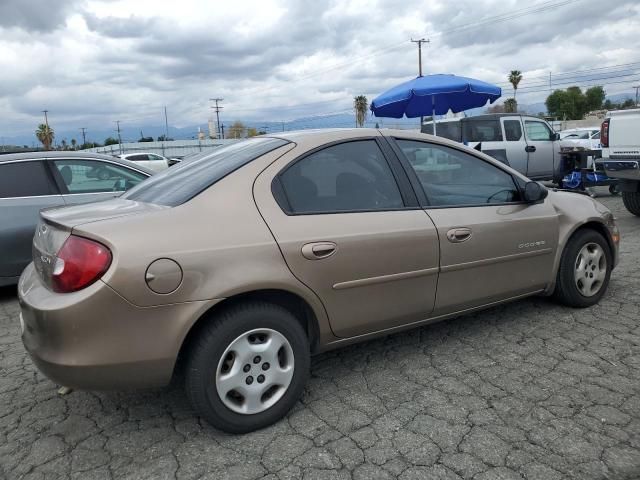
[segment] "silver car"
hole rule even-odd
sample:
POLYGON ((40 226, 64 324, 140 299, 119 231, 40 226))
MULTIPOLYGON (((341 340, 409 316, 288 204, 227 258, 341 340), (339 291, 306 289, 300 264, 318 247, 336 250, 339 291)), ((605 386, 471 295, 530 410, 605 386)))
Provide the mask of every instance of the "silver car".
POLYGON ((39 211, 44 208, 99 201, 115 197, 152 175, 153 171, 128 161, 106 155, 77 152, 34 152, 0 156, 0 286, 16 284, 22 271, 31 260, 31 244, 38 218, 39 211))

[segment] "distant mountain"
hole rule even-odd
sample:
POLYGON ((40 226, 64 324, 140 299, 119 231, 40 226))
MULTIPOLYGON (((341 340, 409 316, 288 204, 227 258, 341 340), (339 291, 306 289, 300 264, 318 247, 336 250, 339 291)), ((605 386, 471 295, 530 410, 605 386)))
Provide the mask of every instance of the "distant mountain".
MULTIPOLYGON (((239 119, 246 127, 255 128, 259 131, 266 129, 267 133, 315 128, 342 128, 355 126, 355 117, 352 113, 327 115, 312 115, 287 122, 252 121, 239 119)), ((123 141, 136 141, 142 136, 157 138, 165 133, 165 127, 156 125, 128 126, 123 124, 121 132, 123 141)), ((380 118, 368 116, 365 127, 373 127, 377 126, 389 128, 418 128, 420 119, 403 119, 380 118)), ((169 127, 169 137, 177 140, 197 138, 198 128, 207 135, 209 127, 205 124, 180 127, 169 127)), ((26 134, 11 137, 3 135, 3 142, 7 145, 16 145, 39 146, 34 134, 26 134)), ((82 141, 81 133, 76 129, 66 130, 53 127, 56 132, 55 140, 58 144, 64 139, 69 144, 74 137, 79 145, 82 141)), ((95 130, 89 129, 87 133, 87 141, 102 143, 108 137, 117 137, 117 133, 111 129, 95 130)), ((546 113, 546 106, 543 102, 528 104, 520 104, 519 109, 529 114, 546 113)), ((610 101, 617 103, 622 102, 627 99, 635 99, 632 95, 624 93, 606 96, 610 101)), ((472 116, 487 112, 487 106, 466 111, 467 116, 472 116)), ((222 122, 227 130, 234 120, 222 122)))

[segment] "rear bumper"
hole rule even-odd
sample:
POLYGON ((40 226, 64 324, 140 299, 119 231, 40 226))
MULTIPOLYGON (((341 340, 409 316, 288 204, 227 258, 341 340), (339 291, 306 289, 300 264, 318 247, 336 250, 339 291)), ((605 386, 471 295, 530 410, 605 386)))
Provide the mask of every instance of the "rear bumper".
POLYGON ((606 175, 613 178, 633 180, 640 181, 640 159, 636 160, 615 160, 607 159, 602 162, 606 175))
POLYGON ((204 311, 215 302, 194 302, 143 308, 132 305, 101 281, 75 293, 60 294, 47 290, 31 263, 21 276, 18 287, 23 326, 22 340, 26 349, 40 371, 56 383, 75 388, 94 390, 153 387, 166 385, 170 382, 181 345, 189 329, 204 311))

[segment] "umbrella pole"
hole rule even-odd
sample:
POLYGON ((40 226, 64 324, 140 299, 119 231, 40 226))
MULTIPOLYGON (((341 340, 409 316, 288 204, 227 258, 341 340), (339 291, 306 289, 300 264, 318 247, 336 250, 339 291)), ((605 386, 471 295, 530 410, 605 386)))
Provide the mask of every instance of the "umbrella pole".
POLYGON ((432 117, 433 127, 433 131, 434 137, 437 133, 436 128, 435 109, 435 102, 433 94, 432 96, 432 117))

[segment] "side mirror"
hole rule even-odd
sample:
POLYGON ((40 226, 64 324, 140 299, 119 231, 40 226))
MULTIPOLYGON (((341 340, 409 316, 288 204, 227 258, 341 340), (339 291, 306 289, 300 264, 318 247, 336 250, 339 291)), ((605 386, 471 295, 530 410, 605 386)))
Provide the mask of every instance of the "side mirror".
POLYGON ((548 190, 544 186, 537 182, 533 181, 530 181, 525 184, 524 193, 524 200, 528 203, 537 203, 543 201, 548 195, 548 190))
POLYGON ((552 133, 551 138, 552 141, 556 141, 560 140, 560 134, 558 133, 552 133))

